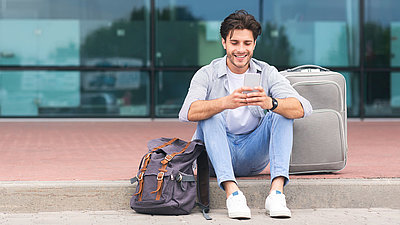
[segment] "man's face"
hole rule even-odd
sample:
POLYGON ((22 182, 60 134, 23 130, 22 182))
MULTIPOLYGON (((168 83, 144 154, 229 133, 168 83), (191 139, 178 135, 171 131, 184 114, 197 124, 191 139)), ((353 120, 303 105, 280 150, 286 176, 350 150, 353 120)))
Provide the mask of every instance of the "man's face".
POLYGON ((227 57, 227 63, 228 67, 233 73, 240 74, 244 73, 248 69, 250 60, 251 60, 256 43, 250 30, 246 29, 238 30, 232 30, 227 36, 225 41, 222 37, 222 45, 226 51, 227 57))

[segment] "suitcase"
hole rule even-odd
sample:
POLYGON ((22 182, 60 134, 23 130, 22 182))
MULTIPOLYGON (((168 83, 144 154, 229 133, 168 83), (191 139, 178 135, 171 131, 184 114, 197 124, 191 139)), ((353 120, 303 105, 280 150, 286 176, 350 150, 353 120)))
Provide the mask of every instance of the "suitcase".
POLYGON ((345 167, 347 158, 347 117, 346 94, 346 82, 344 76, 339 73, 331 71, 322 67, 311 65, 305 65, 283 71, 280 73, 288 79, 293 87, 300 95, 309 100, 313 108, 313 113, 306 118, 298 119, 294 121, 293 145, 289 170, 291 174, 326 172, 333 172, 341 170, 345 167))

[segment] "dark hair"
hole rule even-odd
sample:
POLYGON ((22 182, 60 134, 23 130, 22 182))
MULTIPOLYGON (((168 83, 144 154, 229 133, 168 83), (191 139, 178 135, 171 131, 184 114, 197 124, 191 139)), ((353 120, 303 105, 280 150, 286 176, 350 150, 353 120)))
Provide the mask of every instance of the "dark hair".
POLYGON ((243 10, 237 10, 224 19, 224 20, 221 24, 220 31, 221 37, 225 40, 227 39, 226 38, 230 32, 236 29, 243 30, 243 29, 247 29, 252 31, 254 40, 258 39, 257 38, 261 33, 261 26, 259 22, 255 19, 253 15, 249 14, 248 13, 247 11, 243 10))

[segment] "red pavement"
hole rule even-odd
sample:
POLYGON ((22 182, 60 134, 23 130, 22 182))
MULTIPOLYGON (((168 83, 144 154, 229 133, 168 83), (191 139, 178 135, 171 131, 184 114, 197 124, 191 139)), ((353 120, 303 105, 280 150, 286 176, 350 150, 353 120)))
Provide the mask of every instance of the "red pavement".
MULTIPOLYGON (((129 121, 121 122, 2 122, 0 124, 0 181, 46 181, 69 180, 126 180, 136 174, 138 164, 142 156, 147 150, 146 144, 148 140, 160 137, 179 137, 186 140, 190 139, 195 129, 195 124, 170 121, 142 122, 129 121)), ((385 178, 400 177, 400 122, 361 122, 350 121, 348 125, 348 162, 346 168, 339 172, 330 174, 302 175, 291 176, 292 179, 301 178, 385 178)), ((268 179, 268 168, 262 175, 246 179, 268 179)))

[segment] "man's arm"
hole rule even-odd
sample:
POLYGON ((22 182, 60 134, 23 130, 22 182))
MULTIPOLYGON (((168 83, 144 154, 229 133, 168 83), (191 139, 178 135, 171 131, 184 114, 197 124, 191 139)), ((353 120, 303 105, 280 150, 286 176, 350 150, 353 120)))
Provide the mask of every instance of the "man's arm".
MULTIPOLYGON (((272 111, 276 113, 277 113, 287 118, 291 119, 295 119, 302 118, 304 115, 304 110, 299 100, 293 97, 289 97, 289 98, 280 99, 276 99, 278 102, 278 107, 272 111)), ((272 98, 266 95, 265 90, 261 87, 256 87, 255 90, 258 90, 258 92, 252 92, 247 94, 247 96, 246 100, 249 106, 250 105, 257 105, 264 109, 271 109, 272 107, 272 98)))
POLYGON ((202 120, 207 119, 218 113, 223 111, 224 109, 222 105, 223 100, 224 99, 220 98, 219 99, 209 100, 198 100, 192 103, 189 110, 188 115, 187 117, 189 121, 198 121, 202 120))
MULTIPOLYGON (((304 116, 304 112, 303 108, 298 99, 297 99, 293 97, 288 97, 290 98, 280 99, 276 99, 278 102, 278 107, 272 111, 276 113, 277 113, 287 118, 292 119, 296 119, 301 118, 304 116)), ((266 100, 270 102, 272 108, 272 101, 271 97, 267 97, 271 100, 266 100)))
POLYGON ((247 95, 242 93, 244 91, 249 91, 253 89, 249 88, 243 87, 238 89, 237 89, 231 94, 227 96, 216 99, 210 100, 198 100, 192 103, 189 109, 187 117, 189 121, 198 121, 208 119, 216 114, 221 112, 226 109, 233 109, 238 107, 247 105, 247 100, 246 102, 247 95))

